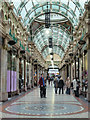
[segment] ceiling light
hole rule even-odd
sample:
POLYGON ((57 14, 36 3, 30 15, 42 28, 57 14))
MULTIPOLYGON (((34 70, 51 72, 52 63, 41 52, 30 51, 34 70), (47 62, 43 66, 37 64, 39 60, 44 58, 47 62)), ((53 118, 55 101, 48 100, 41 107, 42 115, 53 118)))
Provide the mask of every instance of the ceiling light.
POLYGON ((49 53, 52 53, 52 48, 49 48, 49 53))
POLYGON ((49 35, 50 31, 49 29, 46 29, 45 33, 48 35, 49 35))
POLYGON ((52 54, 51 56, 50 54, 50 58, 53 58, 52 54))
POLYGON ((14 58, 15 58, 15 55, 11 56, 14 58))

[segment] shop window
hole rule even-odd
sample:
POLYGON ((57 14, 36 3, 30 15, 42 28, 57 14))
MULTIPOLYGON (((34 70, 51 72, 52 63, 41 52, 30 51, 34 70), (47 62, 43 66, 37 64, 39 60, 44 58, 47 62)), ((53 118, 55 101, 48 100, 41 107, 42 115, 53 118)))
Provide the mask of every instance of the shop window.
POLYGON ((16 60, 15 55, 12 54, 12 51, 9 51, 7 55, 7 91, 9 94, 10 96, 12 91, 13 92, 16 91, 16 79, 17 81, 16 76, 17 76, 16 69, 16 60))
POLYGON ((1 8, 0 16, 2 19, 3 21, 4 17, 4 13, 2 9, 1 8))
POLYGON ((5 20, 7 20, 7 15, 5 15, 5 20))

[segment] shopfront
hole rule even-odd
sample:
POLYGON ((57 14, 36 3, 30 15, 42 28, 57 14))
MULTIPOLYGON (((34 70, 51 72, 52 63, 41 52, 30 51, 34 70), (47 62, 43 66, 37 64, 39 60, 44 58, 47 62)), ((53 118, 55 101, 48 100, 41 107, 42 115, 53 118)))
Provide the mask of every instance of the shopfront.
POLYGON ((37 64, 35 64, 34 67, 34 85, 37 86, 37 64))
POLYGON ((30 64, 27 60, 26 65, 26 85, 28 90, 29 86, 29 78, 30 80, 29 75, 29 64, 30 64))
POLYGON ((87 98, 88 88, 88 67, 87 69, 88 65, 87 56, 87 52, 88 51, 84 50, 83 57, 83 65, 82 78, 82 93, 85 97, 86 98, 87 98))
POLYGON ((23 58, 19 58, 19 89, 21 93, 24 89, 24 62, 23 58))
POLYGON ((7 52, 7 91, 9 96, 11 96, 15 94, 16 90, 17 82, 17 78, 16 65, 16 56, 13 50, 11 50, 7 52))

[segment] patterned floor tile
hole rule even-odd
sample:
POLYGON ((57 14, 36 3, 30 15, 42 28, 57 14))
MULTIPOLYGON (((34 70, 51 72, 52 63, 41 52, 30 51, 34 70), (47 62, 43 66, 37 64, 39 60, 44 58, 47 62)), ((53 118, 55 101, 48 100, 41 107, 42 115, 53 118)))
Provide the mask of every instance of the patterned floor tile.
POLYGON ((29 93, 22 96, 18 99, 2 107, 2 111, 1 113, 3 118, 34 118, 88 118, 88 106, 84 106, 86 105, 78 99, 76 99, 73 95, 59 94, 56 95, 53 86, 48 86, 47 89, 47 98, 40 98, 40 91, 39 87, 35 89, 31 92, 27 92, 29 93))

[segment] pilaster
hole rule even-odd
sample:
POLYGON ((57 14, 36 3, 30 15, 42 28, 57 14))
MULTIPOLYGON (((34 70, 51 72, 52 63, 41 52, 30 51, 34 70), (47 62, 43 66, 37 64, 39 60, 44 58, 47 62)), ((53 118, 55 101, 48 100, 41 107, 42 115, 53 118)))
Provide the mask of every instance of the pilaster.
POLYGON ((32 66, 30 61, 29 66, 29 88, 31 88, 31 68, 32 66))
POLYGON ((88 65, 88 101, 90 101, 90 38, 88 38, 88 49, 87 53, 88 65))
POLYGON ((1 50, 0 48, 0 82, 1 80, 0 89, 0 101, 4 101, 8 100, 7 86, 7 50, 2 48, 1 50))
POLYGON ((17 83, 16 91, 17 89, 17 94, 19 94, 19 57, 17 57, 16 60, 17 61, 16 68, 17 78, 17 82, 16 85, 17 83))
POLYGON ((26 82, 26 60, 24 58, 24 90, 27 91, 26 82))

